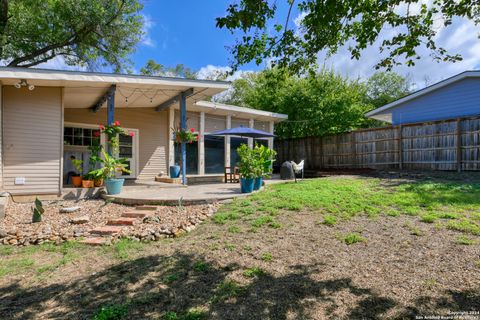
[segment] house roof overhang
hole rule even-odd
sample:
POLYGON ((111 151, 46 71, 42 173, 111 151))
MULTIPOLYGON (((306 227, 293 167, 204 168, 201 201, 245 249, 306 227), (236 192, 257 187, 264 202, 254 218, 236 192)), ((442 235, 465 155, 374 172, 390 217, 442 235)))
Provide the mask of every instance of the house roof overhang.
POLYGON ((188 107, 188 110, 193 111, 205 112, 209 114, 220 115, 222 116, 231 115, 232 117, 244 119, 253 119, 259 121, 269 121, 280 122, 288 119, 288 115, 271 112, 250 108, 242 107, 231 105, 208 101, 195 101, 192 105, 188 107))
POLYGON ((4 85, 13 85, 24 79, 35 86, 62 87, 64 91, 64 108, 90 108, 106 94, 112 85, 116 86, 115 107, 156 107, 185 91, 193 88, 193 94, 188 98, 201 100, 224 91, 229 88, 230 82, 222 81, 194 80, 179 78, 121 74, 117 74, 56 70, 18 68, 0 67, 0 82, 4 85))
POLYGON ((471 77, 480 77, 480 71, 466 71, 429 86, 415 92, 392 102, 383 106, 373 110, 365 114, 367 117, 388 122, 392 122, 392 109, 402 104, 439 89, 449 85, 455 82, 471 77))

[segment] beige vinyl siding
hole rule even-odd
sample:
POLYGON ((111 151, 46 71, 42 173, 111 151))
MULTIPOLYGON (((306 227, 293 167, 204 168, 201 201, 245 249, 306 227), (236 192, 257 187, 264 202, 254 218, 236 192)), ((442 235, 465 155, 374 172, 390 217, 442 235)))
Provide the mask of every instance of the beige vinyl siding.
MULTIPOLYGON (((119 121, 124 128, 139 129, 138 164, 138 172, 137 179, 153 179, 160 171, 167 172, 168 156, 168 110, 157 112, 152 108, 117 108, 115 111, 115 120, 119 121)), ((65 122, 92 124, 106 123, 107 115, 104 107, 98 113, 93 113, 88 109, 79 109, 65 108, 65 122)))
POLYGON ((269 123, 265 121, 256 121, 255 119, 254 126, 255 129, 267 132, 269 132, 269 123))
POLYGON ((3 175, 4 189, 14 194, 55 194, 60 192, 61 158, 62 120, 62 93, 61 88, 45 87, 36 87, 32 92, 25 88, 17 89, 12 86, 3 86, 3 142, 4 152, 3 175), (25 185, 15 185, 15 177, 25 177, 25 185))
POLYGON ((234 118, 232 117, 231 127, 233 128, 241 126, 245 127, 249 127, 249 121, 248 119, 244 119, 234 118))
POLYGON ((219 130, 222 130, 226 128, 226 117, 224 116, 218 116, 208 115, 209 114, 205 115, 205 132, 207 133, 219 130))
MULTIPOLYGON (((188 129, 193 128, 197 131, 199 130, 200 117, 200 113, 192 112, 187 112, 187 127, 188 129)), ((181 126, 180 125, 180 114, 178 110, 175 111, 175 116, 174 125, 177 127, 181 126)))
MULTIPOLYGON (((2 155, 3 149, 3 140, 2 142, 3 134, 3 125, 0 119, 0 186, 0 190, 3 190, 3 153, 2 155)), ((2 119, 3 107, 3 94, 2 85, 0 82, 0 118, 1 120, 2 119)))

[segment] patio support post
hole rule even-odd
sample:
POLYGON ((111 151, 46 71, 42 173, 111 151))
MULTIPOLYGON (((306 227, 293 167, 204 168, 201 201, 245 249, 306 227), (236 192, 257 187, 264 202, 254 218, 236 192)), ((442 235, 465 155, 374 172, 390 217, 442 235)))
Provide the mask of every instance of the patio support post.
MULTIPOLYGON (((274 147, 274 138, 272 137, 270 138, 268 138, 268 148, 273 149, 274 147)), ((269 121, 269 133, 274 134, 274 121, 269 121)))
MULTIPOLYGON (((115 101, 115 95, 116 87, 112 86, 109 91, 107 97, 107 124, 111 126, 114 122, 115 101)), ((112 155, 112 151, 110 146, 109 145, 108 150, 109 155, 112 155)))
POLYGON ((168 173, 169 176, 170 174, 169 167, 174 165, 175 165, 175 153, 174 149, 175 147, 175 143, 173 139, 173 129, 175 125, 175 111, 172 107, 168 109, 169 119, 169 125, 168 130, 169 136, 168 134, 169 148, 169 166, 167 169, 168 173))
MULTIPOLYGON (((225 137, 225 166, 228 167, 230 166, 231 158, 231 146, 231 139, 229 135, 228 135, 226 136, 225 137)), ((227 115, 226 118, 226 129, 230 129, 231 127, 231 115, 227 115)))
MULTIPOLYGON (((186 93, 182 92, 179 97, 180 103, 180 122, 181 130, 186 130, 187 128, 186 99, 186 93)), ((186 143, 182 141, 181 146, 181 156, 182 162, 181 166, 182 176, 182 185, 186 185, 187 181, 186 176, 186 143)))
POLYGON ((205 144, 204 140, 205 124, 205 112, 200 112, 199 134, 198 147, 198 171, 199 175, 204 175, 205 173, 205 144))
MULTIPOLYGON (((248 146, 251 150, 254 146, 253 138, 248 138, 248 146)), ((254 119, 249 119, 249 128, 254 128, 254 119)))

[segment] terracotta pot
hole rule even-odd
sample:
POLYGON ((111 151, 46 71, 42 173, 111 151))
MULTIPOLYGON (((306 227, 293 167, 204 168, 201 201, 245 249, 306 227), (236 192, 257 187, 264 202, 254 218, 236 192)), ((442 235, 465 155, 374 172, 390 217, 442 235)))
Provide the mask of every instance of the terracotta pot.
POLYGON ((82 180, 82 184, 83 188, 93 188, 94 186, 94 181, 92 180, 82 180))
POLYGON ((83 180, 81 176, 72 176, 71 179, 72 177, 72 182, 73 186, 79 188, 77 187, 82 187, 82 180, 83 180))
POLYGON ((103 184, 103 179, 99 178, 101 179, 95 179, 94 182, 94 186, 97 187, 101 187, 103 184))

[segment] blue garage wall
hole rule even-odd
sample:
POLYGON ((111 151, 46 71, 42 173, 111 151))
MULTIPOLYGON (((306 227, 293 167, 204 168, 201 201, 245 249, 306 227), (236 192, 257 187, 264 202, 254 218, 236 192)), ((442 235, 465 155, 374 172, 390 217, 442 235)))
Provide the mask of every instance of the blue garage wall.
POLYGON ((392 123, 395 125, 406 123, 440 120, 467 116, 480 115, 480 78, 467 78, 434 91, 412 100, 404 103, 390 110, 392 113, 392 123))

